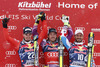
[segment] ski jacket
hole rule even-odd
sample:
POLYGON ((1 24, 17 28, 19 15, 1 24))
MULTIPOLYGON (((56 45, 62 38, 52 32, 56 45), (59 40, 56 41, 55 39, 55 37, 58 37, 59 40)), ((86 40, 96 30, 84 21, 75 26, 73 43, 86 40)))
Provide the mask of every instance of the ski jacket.
MULTIPOLYGON (((29 67, 33 67, 34 65, 34 41, 32 40, 28 42, 24 41, 24 40, 21 42, 9 36, 8 31, 8 29, 4 28, 3 29, 4 36, 8 42, 12 45, 14 45, 19 54, 21 63, 21 67, 27 67, 25 66, 29 67)), ((47 27, 47 25, 45 21, 43 21, 43 28, 39 36, 38 40, 39 44, 43 39, 43 37, 47 34, 43 33, 46 31, 47 27)), ((35 35, 34 34, 34 36, 35 36, 35 35)))

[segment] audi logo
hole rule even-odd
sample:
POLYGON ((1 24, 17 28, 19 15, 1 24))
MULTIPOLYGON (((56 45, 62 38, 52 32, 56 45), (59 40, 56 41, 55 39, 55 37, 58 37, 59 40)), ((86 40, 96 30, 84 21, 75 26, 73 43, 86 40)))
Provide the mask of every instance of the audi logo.
POLYGON ((100 57, 100 53, 96 53, 96 51, 93 55, 97 57, 97 56, 100 57))
POLYGON ((100 40, 94 40, 94 44, 100 44, 100 40))
POLYGON ((47 53, 47 56, 50 57, 58 57, 58 53, 49 53, 51 52, 47 53))
POLYGON ((63 27, 58 27, 57 29, 61 31, 63 27))
POLYGON ((85 31, 85 27, 75 27, 75 30, 81 29, 79 30, 85 31))
POLYGON ((8 26, 8 29, 12 30, 16 30, 17 28, 17 26, 8 26))
POLYGON ((16 55, 16 51, 12 50, 14 51, 7 51, 5 52, 7 56, 8 55, 16 55))
POLYGON ((16 67, 16 64, 6 64, 5 67, 16 67))

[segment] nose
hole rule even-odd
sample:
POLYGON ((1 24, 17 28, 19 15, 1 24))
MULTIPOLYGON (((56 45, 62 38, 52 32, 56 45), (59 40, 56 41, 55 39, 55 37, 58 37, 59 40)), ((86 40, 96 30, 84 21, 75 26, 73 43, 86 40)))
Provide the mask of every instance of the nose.
POLYGON ((30 34, 25 35, 28 36, 30 36, 30 34))

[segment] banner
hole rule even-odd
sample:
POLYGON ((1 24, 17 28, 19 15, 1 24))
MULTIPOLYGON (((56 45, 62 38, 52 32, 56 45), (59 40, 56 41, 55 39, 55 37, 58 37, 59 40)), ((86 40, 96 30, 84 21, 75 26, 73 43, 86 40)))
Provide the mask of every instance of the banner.
MULTIPOLYGON (((94 58, 96 66, 96 67, 100 67, 100 49, 99 51, 100 45, 100 1, 98 0, 0 0, 0 22, 3 18, 7 17, 10 18, 9 24, 8 25, 9 35, 17 40, 22 41, 23 37, 22 32, 23 34, 23 28, 27 26, 31 27, 32 28, 36 18, 36 15, 40 13, 38 12, 44 11, 46 13, 46 17, 48 28, 56 28, 58 33, 57 35, 58 37, 63 26, 61 19, 62 14, 64 14, 70 17, 70 25, 72 26, 73 32, 78 29, 79 29, 83 30, 84 34, 84 38, 83 42, 87 45, 88 39, 88 35, 90 31, 94 32, 95 36, 94 45, 95 43, 94 54, 94 58)), ((21 63, 19 58, 18 51, 15 50, 15 47, 8 42, 6 40, 3 35, 3 31, 2 22, 0 24, 0 58, 0 67, 20 67, 21 63)), ((64 55, 64 67, 68 67, 69 65, 69 56, 67 51, 65 48, 64 55)), ((40 63, 40 67, 43 67, 44 65, 44 61, 43 63, 44 57, 44 55, 41 48, 40 47, 39 57, 40 63)), ((72 44, 74 41, 74 34, 71 40, 72 44)), ((42 28, 39 26, 39 28, 38 32, 40 33, 42 28)), ((40 21, 40 25, 43 24, 40 21)))

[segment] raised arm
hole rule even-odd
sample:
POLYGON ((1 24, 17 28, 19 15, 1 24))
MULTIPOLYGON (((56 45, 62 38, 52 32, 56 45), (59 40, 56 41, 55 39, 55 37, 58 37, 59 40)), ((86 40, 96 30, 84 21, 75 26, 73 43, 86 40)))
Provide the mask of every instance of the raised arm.
POLYGON ((38 39, 39 46, 40 44, 43 40, 46 35, 47 37, 47 25, 46 20, 43 20, 43 23, 42 28, 43 26, 41 33, 39 35, 39 41, 38 39))
POLYGON ((2 21, 3 27, 3 33, 6 40, 10 43, 15 46, 18 51, 20 43, 21 42, 17 42, 19 41, 9 36, 8 31, 7 27, 8 29, 7 25, 9 21, 9 19, 8 18, 4 18, 2 21))
POLYGON ((62 21, 64 24, 64 25, 61 31, 61 38, 64 45, 68 50, 71 46, 69 42, 73 35, 73 32, 71 27, 69 23, 69 17, 64 15, 62 17, 62 21), (68 31, 68 35, 67 32, 67 30, 68 31), (67 37, 66 35, 67 34, 67 37))
POLYGON ((62 21, 64 24, 63 28, 62 29, 61 34, 63 34, 65 36, 68 30, 68 33, 66 37, 69 41, 70 41, 73 35, 73 32, 71 26, 69 22, 69 16, 67 16, 63 15, 62 17, 62 21))
POLYGON ((47 25, 45 17, 45 13, 43 12, 39 12, 41 13, 37 15, 37 18, 34 24, 32 32, 33 36, 38 35, 39 36, 38 41, 39 46, 40 44, 44 38, 47 33, 47 25), (38 34, 37 30, 40 19, 42 22, 42 30, 40 34, 38 34))

